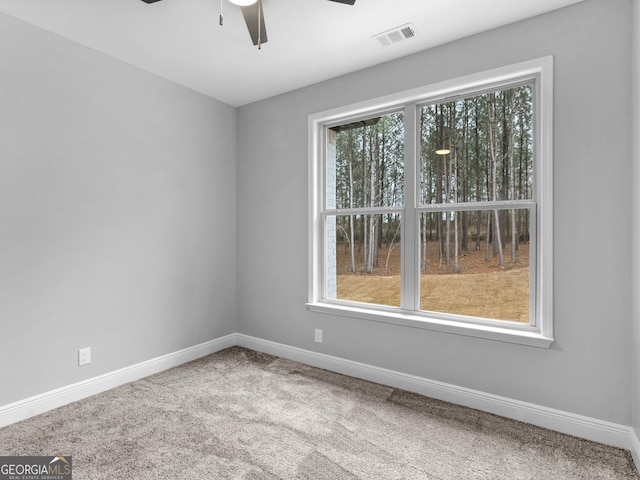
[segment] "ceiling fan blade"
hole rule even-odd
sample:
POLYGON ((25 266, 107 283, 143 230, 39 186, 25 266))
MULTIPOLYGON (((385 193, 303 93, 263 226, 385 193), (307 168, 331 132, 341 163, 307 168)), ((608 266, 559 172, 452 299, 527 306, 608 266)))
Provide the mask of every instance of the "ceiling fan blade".
POLYGON ((335 2, 350 5, 354 5, 356 0, 328 0, 335 2))
POLYGON ((257 2, 249 6, 245 6, 241 7, 242 12, 248 29, 254 46, 255 45, 263 44, 267 42, 267 36, 263 11, 261 4, 261 0, 258 0, 257 2), (258 27, 258 17, 260 17, 260 27, 258 27))

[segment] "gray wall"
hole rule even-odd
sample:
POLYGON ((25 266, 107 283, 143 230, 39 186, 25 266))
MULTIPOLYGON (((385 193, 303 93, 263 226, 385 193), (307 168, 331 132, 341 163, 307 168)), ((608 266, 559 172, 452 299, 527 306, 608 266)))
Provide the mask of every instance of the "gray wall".
POLYGON ((633 344, 632 349, 633 354, 632 361, 632 407, 633 423, 636 433, 640 438, 640 293, 640 243, 640 101, 640 0, 633 0, 633 58, 632 62, 633 72, 632 84, 633 92, 632 98, 633 118, 632 128, 633 154, 633 163, 632 190, 634 194, 632 208, 633 230, 633 271, 632 294, 633 302, 632 323, 633 333, 632 340, 633 344))
POLYGON ((236 109, 4 15, 0 14, 0 335, 0 406, 5 404, 235 332, 235 205, 236 109), (77 367, 77 348, 92 346, 93 364, 81 368, 77 367))
POLYGON ((631 251, 630 203, 631 145, 630 110, 631 0, 588 0, 583 3, 369 69, 239 108, 238 129, 242 142, 238 145, 238 263, 238 329, 240 333, 458 385, 626 425, 631 423, 630 381, 631 251), (548 350, 308 312, 305 308, 307 288, 307 116, 314 112, 546 55, 555 56, 554 234, 555 329, 557 342, 548 350), (313 343, 314 328, 324 329, 324 344, 313 343))

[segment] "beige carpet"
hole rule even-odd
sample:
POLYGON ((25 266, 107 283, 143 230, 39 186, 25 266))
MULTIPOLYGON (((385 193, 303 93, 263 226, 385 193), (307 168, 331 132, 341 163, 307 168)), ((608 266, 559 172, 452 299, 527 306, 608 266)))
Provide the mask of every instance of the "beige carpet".
POLYGON ((113 479, 411 479, 640 479, 628 452, 402 391, 313 368, 298 363, 235 347, 156 375, 123 386, 0 430, 0 455, 72 455, 74 480, 113 479))

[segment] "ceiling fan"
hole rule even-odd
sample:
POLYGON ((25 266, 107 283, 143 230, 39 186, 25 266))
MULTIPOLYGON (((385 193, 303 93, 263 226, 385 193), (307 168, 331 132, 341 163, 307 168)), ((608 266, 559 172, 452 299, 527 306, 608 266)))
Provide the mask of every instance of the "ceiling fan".
MULTIPOLYGON (((262 7, 262 0, 228 0, 234 4, 240 6, 250 35, 253 43, 252 44, 259 47, 268 41, 262 7)), ((334 2, 349 5, 354 5, 356 0, 327 0, 334 2)), ((146 3, 154 3, 161 0, 141 0, 146 3)), ((223 17, 221 12, 220 17, 220 25, 223 25, 223 17)))

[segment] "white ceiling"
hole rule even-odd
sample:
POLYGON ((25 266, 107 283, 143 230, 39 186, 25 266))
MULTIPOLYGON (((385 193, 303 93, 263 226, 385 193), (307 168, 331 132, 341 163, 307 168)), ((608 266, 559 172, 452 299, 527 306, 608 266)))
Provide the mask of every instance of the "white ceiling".
POLYGON ((218 26, 221 0, 165 0, 149 5, 139 0, 0 0, 0 11, 75 41, 217 99, 238 106, 407 55, 460 38, 576 3, 583 0, 359 0, 352 6, 321 0, 262 0, 269 42, 259 50, 252 45, 240 8, 224 0, 224 26, 218 26), (410 22, 414 23, 418 34, 414 38, 383 48, 371 36, 410 22))

